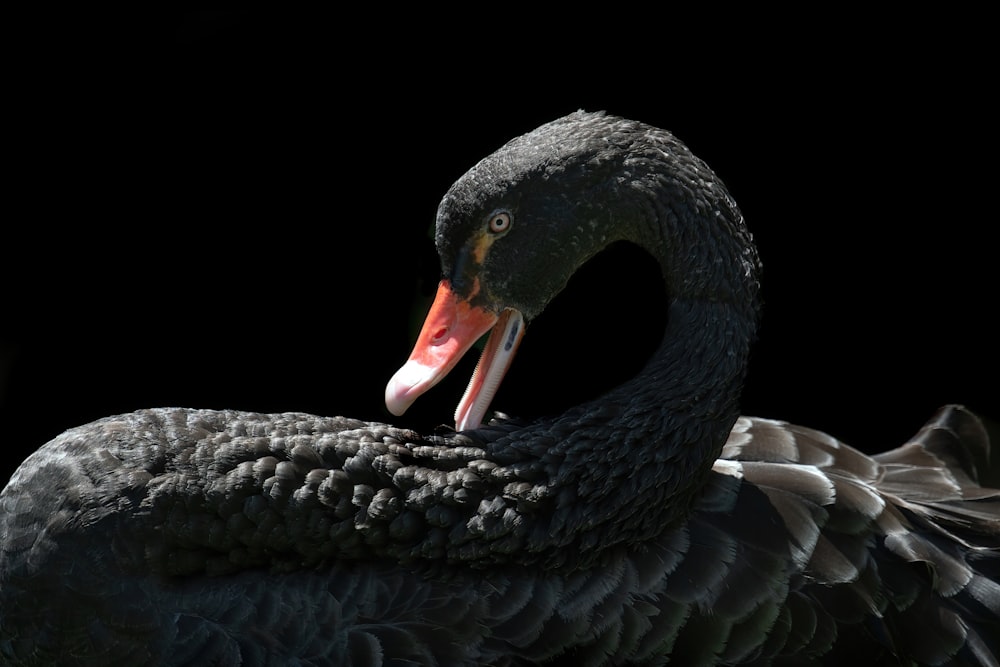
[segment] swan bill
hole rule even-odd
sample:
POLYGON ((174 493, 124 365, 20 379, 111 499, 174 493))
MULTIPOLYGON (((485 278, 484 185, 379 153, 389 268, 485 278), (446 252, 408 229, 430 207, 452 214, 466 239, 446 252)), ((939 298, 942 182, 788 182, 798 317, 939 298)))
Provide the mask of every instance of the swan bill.
POLYGON ((437 292, 408 360, 392 377, 386 387, 385 398, 387 408, 394 415, 402 415, 418 397, 434 386, 449 373, 470 348, 487 332, 491 333, 479 362, 456 412, 456 429, 461 430, 474 429, 480 425, 521 341, 525 327, 523 318, 517 310, 508 309, 499 314, 471 304, 453 291, 448 281, 444 280, 439 283, 437 292))

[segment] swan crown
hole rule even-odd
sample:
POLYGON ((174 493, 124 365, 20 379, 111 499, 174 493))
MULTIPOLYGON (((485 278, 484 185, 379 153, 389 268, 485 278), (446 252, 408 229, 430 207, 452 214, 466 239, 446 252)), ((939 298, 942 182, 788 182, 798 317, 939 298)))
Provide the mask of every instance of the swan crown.
POLYGON ((549 122, 510 141, 472 167, 451 186, 438 207, 435 239, 444 277, 466 295, 481 288, 480 302, 493 302, 493 308, 515 307, 529 319, 537 315, 580 266, 612 243, 623 240, 637 243, 660 260, 669 288, 680 296, 727 300, 756 312, 758 305, 760 259, 737 205, 715 173, 671 133, 643 123, 599 112, 580 111, 549 122), (498 239, 485 254, 476 240, 491 216, 500 211, 509 212, 513 220, 508 242, 498 239))

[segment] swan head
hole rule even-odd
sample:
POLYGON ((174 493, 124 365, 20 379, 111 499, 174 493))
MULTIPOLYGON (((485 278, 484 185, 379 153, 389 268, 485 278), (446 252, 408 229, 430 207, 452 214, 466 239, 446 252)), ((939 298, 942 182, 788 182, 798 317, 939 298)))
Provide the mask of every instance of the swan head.
MULTIPOLYGON (((597 113, 576 112, 512 140, 471 168, 452 185, 437 208, 435 241, 443 270, 436 297, 408 360, 388 383, 385 396, 388 409, 397 416, 451 371, 464 354, 487 332, 491 333, 476 371, 455 413, 458 430, 478 428, 529 324, 565 286, 576 271, 595 255, 617 241, 632 241, 658 255, 669 255, 673 232, 663 227, 702 209, 721 208, 714 199, 729 199, 711 171, 667 133, 637 122, 597 113), (708 196, 708 207, 694 200, 708 196), (686 188, 691 179, 698 185, 686 188)), ((715 274, 706 267, 691 266, 688 251, 680 261, 661 261, 665 280, 677 289, 698 292, 710 287, 699 283, 715 274)), ((726 218, 739 217, 733 206, 726 218)))

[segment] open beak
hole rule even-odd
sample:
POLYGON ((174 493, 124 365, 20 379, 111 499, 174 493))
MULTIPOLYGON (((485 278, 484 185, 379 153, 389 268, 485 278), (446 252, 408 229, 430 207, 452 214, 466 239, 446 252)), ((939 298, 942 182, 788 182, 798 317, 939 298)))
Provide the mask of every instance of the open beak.
POLYGON ((393 415, 401 416, 417 398, 444 378, 482 335, 489 331, 490 335, 475 371, 455 413, 457 430, 475 429, 479 427, 500 384, 510 365, 524 332, 523 318, 518 310, 508 309, 498 315, 470 304, 456 295, 447 281, 441 281, 437 293, 409 358, 390 380, 386 388, 385 400, 388 409, 393 415))

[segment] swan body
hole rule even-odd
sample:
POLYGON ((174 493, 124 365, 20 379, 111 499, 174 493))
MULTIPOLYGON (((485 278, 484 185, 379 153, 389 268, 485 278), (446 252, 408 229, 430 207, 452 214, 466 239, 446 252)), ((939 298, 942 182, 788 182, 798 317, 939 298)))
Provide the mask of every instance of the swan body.
POLYGON ((605 114, 577 112, 515 139, 474 167, 447 192, 439 208, 436 241, 442 260, 442 286, 412 355, 387 386, 386 403, 397 414, 433 386, 482 333, 493 330, 479 370, 457 412, 457 431, 432 434, 340 417, 161 408, 114 416, 68 430, 28 457, 0 495, 0 659, 11 665, 483 665, 808 664, 853 655, 908 663, 997 665, 1000 654, 1000 492, 979 485, 971 458, 989 447, 981 422, 961 406, 945 406, 900 448, 869 457, 824 433, 778 421, 740 416, 737 403, 759 312, 756 251, 737 207, 713 172, 664 130, 605 114), (487 406, 527 326, 579 267, 611 243, 634 243, 658 259, 666 287, 664 340, 639 374, 601 396, 553 416, 486 419, 487 406))

